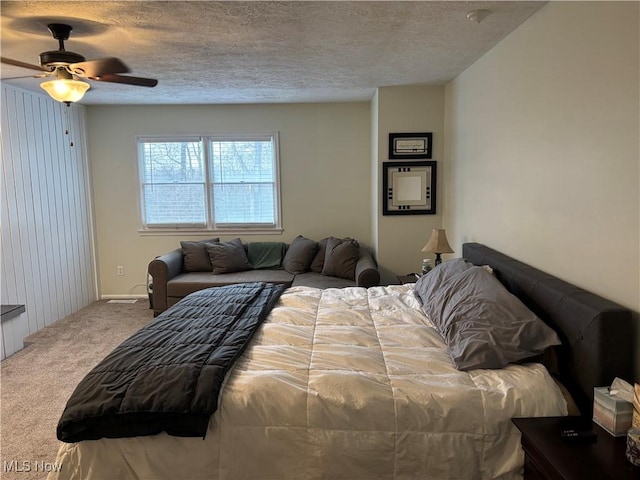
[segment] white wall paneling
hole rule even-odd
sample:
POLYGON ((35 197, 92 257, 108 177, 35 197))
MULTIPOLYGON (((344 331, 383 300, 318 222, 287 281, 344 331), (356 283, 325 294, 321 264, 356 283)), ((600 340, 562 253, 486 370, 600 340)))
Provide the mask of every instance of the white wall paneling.
POLYGON ((1 247, 2 259, 1 300, 3 304, 25 304, 26 312, 13 321, 2 323, 3 355, 21 348, 24 337, 86 306, 97 298, 95 283, 92 237, 91 204, 88 185, 89 174, 86 152, 84 107, 76 106, 68 107, 41 95, 4 85, 2 89, 1 142, 2 160, 1 181, 1 247))

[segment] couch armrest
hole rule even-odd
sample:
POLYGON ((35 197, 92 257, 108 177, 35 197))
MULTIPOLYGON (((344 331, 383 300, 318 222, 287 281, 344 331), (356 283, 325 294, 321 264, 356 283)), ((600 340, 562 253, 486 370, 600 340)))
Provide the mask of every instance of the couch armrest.
POLYGON ((183 254, 181 249, 176 249, 164 255, 157 257, 148 265, 148 271, 153 278, 152 302, 155 316, 168 308, 167 303, 167 282, 178 275, 183 272, 183 254))
POLYGON ((378 285, 380 280, 380 275, 375 261, 370 253, 363 248, 360 248, 359 257, 355 270, 355 278, 357 286, 367 288, 378 285))

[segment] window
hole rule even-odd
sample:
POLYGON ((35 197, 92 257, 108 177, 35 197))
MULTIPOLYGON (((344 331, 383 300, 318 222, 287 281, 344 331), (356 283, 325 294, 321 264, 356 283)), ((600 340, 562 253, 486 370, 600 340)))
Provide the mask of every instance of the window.
POLYGON ((277 134, 263 135, 190 137, 178 138, 138 138, 141 187, 141 209, 143 230, 191 229, 216 230, 271 230, 280 229, 277 134))

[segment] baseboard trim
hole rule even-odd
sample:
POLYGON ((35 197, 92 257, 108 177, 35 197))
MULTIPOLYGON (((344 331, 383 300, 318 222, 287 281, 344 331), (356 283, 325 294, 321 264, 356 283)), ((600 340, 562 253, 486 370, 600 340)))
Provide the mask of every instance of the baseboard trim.
POLYGON ((102 300, 123 299, 148 299, 148 295, 146 294, 124 294, 120 295, 101 295, 100 298, 102 300))

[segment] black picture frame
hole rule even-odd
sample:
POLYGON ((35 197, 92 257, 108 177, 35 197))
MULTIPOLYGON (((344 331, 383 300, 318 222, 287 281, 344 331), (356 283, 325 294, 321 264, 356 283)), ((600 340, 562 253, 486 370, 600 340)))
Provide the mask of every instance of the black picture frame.
POLYGON ((431 132, 419 132, 415 133, 389 133, 389 159, 432 159, 432 140, 433 136, 431 132))
POLYGON ((414 162, 383 162, 383 172, 382 199, 383 215, 411 215, 436 214, 437 161, 432 161, 414 162))

